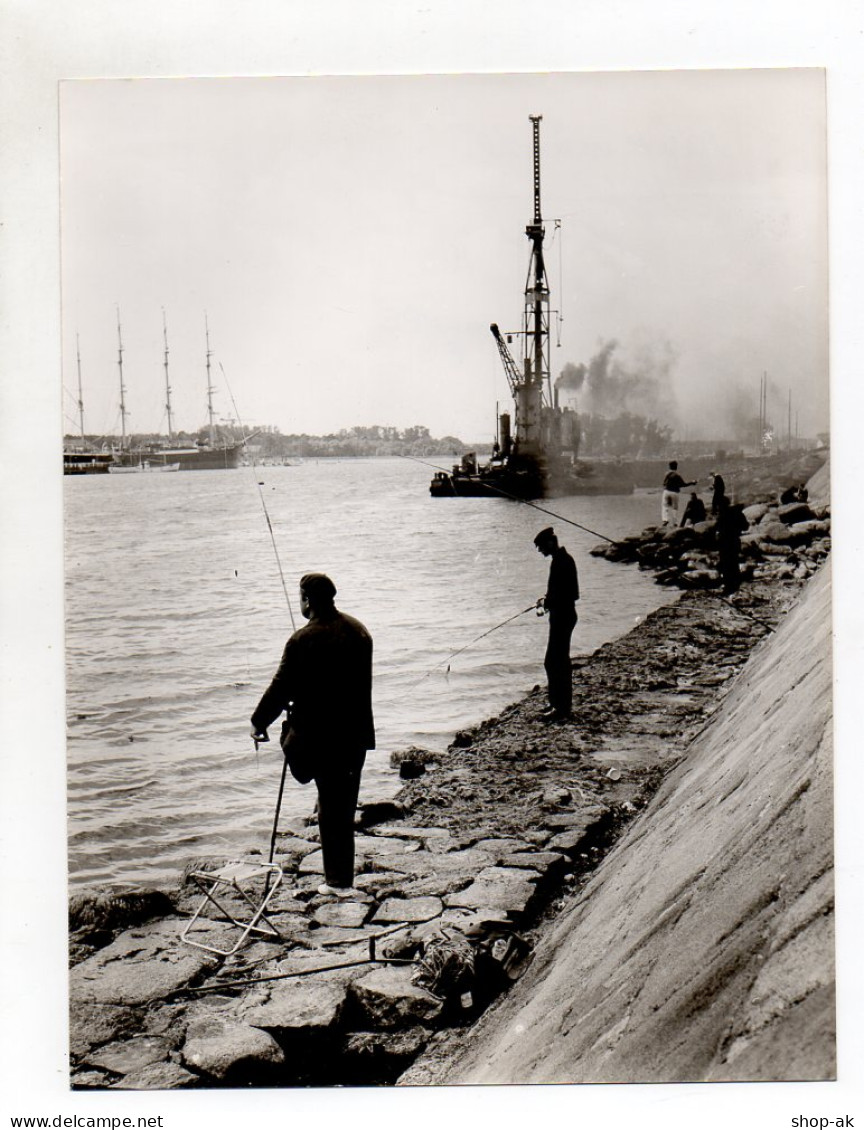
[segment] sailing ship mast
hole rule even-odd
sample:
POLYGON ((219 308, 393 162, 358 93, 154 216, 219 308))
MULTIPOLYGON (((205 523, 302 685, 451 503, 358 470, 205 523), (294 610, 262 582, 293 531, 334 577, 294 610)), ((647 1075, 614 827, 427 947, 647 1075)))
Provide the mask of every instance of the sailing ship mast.
POLYGON ((212 397, 214 390, 211 380, 211 358, 212 354, 209 343, 209 323, 205 312, 206 363, 207 402, 208 406, 209 430, 209 440, 211 448, 215 447, 215 431, 213 405, 212 397))
POLYGON ((123 376, 123 349, 120 318, 118 306, 117 312, 118 348, 118 364, 120 388, 121 439, 121 452, 126 448, 126 421, 127 411, 125 403, 125 388, 123 376))
POLYGON ((169 352, 167 336, 167 325, 164 307, 162 310, 163 316, 164 363, 166 395, 166 406, 168 435, 169 441, 172 439, 173 433, 172 411, 171 404, 171 389, 169 379, 169 352))
POLYGON ((83 398, 81 372, 80 342, 78 333, 76 333, 77 379, 78 377, 78 399, 77 403, 79 412, 80 432, 83 441, 85 435, 83 398))

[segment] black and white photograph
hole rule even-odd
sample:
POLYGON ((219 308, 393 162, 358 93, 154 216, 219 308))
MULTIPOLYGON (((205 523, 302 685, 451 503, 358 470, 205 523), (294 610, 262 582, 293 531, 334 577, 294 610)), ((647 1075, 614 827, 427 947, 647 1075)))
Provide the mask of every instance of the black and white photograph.
MULTIPOLYGON (((56 378, 42 394, 55 416, 40 487, 57 520, 42 527, 42 551, 55 562, 53 681, 41 696, 30 686, 30 727, 50 713, 50 802, 10 827, 10 841, 53 837, 48 869, 16 860, 14 887, 54 910, 50 958, 58 1031, 51 1033, 52 1114, 128 1113, 222 1124, 244 1101, 260 1117, 314 1116, 310 1100, 457 1094, 481 1118, 483 1100, 564 1103, 616 1118, 639 1094, 751 1113, 751 1123, 853 1126, 836 921, 845 881, 861 874, 841 832, 858 779, 846 775, 856 734, 834 707, 849 704, 848 638, 861 614, 834 587, 834 512, 843 544, 850 417, 837 374, 855 373, 836 327, 848 311, 832 240, 832 70, 805 56, 675 66, 66 69, 55 84, 56 378)), ((26 911, 19 915, 9 958, 28 944, 26 911)), ((27 468, 9 460, 4 496, 27 468)))

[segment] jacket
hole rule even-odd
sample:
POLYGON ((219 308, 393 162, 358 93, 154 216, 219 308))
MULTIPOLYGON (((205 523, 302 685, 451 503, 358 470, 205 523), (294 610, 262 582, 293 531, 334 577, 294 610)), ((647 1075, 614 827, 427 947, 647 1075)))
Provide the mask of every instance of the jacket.
POLYGON ((573 613, 575 603, 579 598, 578 574, 574 560, 563 546, 559 546, 552 554, 544 606, 549 613, 573 613))
POLYGON ((291 636, 285 646, 279 667, 251 717, 252 725, 259 731, 265 730, 286 710, 289 714, 290 727, 297 742, 311 748, 373 749, 376 745, 371 697, 373 638, 360 621, 334 608, 330 612, 316 616, 291 636))

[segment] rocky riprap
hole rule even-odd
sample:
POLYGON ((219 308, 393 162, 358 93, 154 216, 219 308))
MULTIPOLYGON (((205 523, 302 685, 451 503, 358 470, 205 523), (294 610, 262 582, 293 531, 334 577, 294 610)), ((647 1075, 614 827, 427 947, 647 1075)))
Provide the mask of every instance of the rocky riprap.
MULTIPOLYGON (((813 575, 830 552, 831 532, 830 506, 793 502, 786 504, 757 502, 742 508, 749 528, 741 535, 741 582, 768 580, 804 580, 813 575)), ((653 526, 620 541, 596 546, 590 550, 591 555, 622 563, 637 563, 641 569, 654 570, 656 583, 687 589, 709 589, 721 586, 717 557, 715 520, 711 519, 690 526, 653 526)))

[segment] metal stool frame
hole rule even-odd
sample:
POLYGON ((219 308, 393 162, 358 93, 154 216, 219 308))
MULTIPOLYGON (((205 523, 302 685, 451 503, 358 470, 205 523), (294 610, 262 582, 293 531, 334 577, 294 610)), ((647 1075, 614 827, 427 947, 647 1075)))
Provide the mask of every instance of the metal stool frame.
POLYGON ((213 872, 201 871, 192 872, 189 876, 204 894, 202 901, 180 935, 180 940, 191 946, 225 957, 231 956, 239 950, 252 932, 268 937, 281 938, 281 934, 265 914, 266 908, 282 881, 283 873, 280 864, 271 863, 246 863, 234 861, 213 872), (241 930, 240 936, 232 948, 227 950, 190 939, 189 934, 209 902, 214 904, 230 922, 241 930), (220 903, 215 894, 220 886, 230 887, 244 900, 253 912, 249 921, 242 921, 220 903), (261 876, 267 876, 263 897, 255 902, 239 884, 261 876), (267 927, 257 924, 263 919, 267 927))

